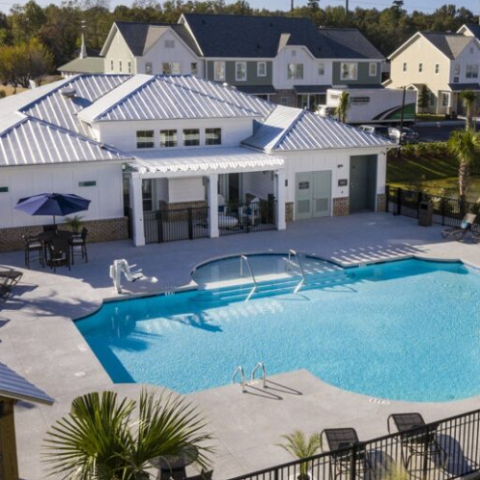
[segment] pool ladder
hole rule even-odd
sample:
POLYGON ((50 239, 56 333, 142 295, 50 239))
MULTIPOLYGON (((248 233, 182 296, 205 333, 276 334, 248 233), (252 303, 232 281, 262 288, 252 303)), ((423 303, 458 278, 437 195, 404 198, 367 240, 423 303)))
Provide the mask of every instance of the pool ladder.
POLYGON ((262 384, 263 388, 266 388, 266 378, 267 376, 265 364, 262 362, 258 362, 254 368, 251 375, 250 381, 246 382, 246 377, 244 369, 242 366, 237 366, 234 372, 232 379, 232 383, 234 384, 237 378, 240 377, 240 384, 242 389, 242 393, 246 393, 246 387, 251 383, 255 381, 257 372, 261 371, 261 376, 262 384))
POLYGON ((286 257, 285 260, 287 263, 287 272, 288 272, 290 268, 289 267, 293 265, 293 266, 298 267, 299 270, 302 278, 301 279, 298 285, 294 288, 294 293, 297 293, 300 289, 306 282, 306 279, 302 263, 300 257, 296 251, 292 249, 290 249, 288 253, 288 260, 286 257), (296 258, 296 262, 292 261, 292 257, 296 258))
POLYGON ((240 277, 243 277, 243 268, 244 262, 247 266, 254 285, 252 289, 249 293, 245 301, 248 302, 257 289, 257 282, 252 269, 249 259, 246 255, 241 255, 240 258, 240 277))

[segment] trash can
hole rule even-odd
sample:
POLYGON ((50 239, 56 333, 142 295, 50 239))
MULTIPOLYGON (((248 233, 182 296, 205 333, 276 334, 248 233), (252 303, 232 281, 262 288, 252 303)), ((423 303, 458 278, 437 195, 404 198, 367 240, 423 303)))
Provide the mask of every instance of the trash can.
POLYGON ((433 203, 428 201, 422 201, 419 205, 418 224, 421 226, 431 226, 433 223, 433 203))

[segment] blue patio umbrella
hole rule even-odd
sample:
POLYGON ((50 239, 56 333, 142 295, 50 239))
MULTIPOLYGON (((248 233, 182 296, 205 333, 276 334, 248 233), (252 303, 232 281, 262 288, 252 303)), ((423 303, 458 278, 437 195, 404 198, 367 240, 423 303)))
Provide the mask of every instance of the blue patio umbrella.
POLYGON ((56 216, 63 216, 83 211, 88 209, 91 200, 73 194, 44 193, 24 198, 19 200, 15 208, 31 215, 37 216, 38 215, 53 216, 54 225, 56 216))

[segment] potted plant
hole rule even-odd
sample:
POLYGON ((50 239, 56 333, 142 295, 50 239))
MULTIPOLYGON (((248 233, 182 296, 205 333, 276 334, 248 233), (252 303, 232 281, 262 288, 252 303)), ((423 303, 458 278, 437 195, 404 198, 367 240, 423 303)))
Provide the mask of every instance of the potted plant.
POLYGON ((82 220, 83 216, 75 215, 71 217, 65 217, 65 224, 69 226, 74 234, 79 234, 81 228, 83 224, 82 220))
MULTIPOLYGON (((283 435, 282 438, 285 439, 285 443, 278 445, 295 457, 299 459, 303 459, 311 457, 321 450, 322 444, 321 434, 313 432, 307 440, 304 432, 297 430, 292 433, 287 435, 283 435)), ((297 477, 297 480, 310 480, 310 476, 308 472, 308 462, 300 462, 300 473, 297 477)))

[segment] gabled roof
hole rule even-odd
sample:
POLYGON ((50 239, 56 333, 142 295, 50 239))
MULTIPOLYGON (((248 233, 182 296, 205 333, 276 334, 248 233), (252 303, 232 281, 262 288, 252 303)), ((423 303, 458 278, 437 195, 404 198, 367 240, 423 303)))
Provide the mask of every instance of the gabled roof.
POLYGON ((136 75, 129 80, 106 95, 91 106, 84 109, 77 115, 80 119, 89 123, 96 121, 121 120, 153 120, 176 119, 209 118, 251 117, 265 117, 274 109, 273 105, 255 97, 247 95, 232 88, 223 86, 216 83, 190 76, 164 76, 136 75))
POLYGON ((430 32, 422 32, 422 35, 428 40, 439 50, 446 55, 449 59, 455 59, 464 49, 472 40, 472 38, 463 35, 453 34, 449 34, 430 32))
POLYGON ((12 125, 0 134, 0 167, 13 166, 55 164, 114 160, 121 160, 125 158, 112 148, 59 127, 47 123, 38 119, 26 116, 19 116, 16 122, 12 121, 12 125))
POLYGON ((375 59, 382 60, 385 58, 378 50, 358 29, 348 28, 327 28, 323 27, 319 29, 320 34, 326 38, 332 50, 334 51, 337 58, 352 59, 375 59))
POLYGON ((24 378, 9 368, 6 364, 0 363, 0 396, 15 400, 21 400, 34 403, 38 403, 50 405, 55 401, 44 392, 24 378))
POLYGON ((128 46, 133 56, 142 56, 168 29, 172 29, 196 55, 200 54, 194 41, 184 25, 178 24, 158 23, 130 22, 118 21, 113 24, 109 34, 100 54, 105 55, 114 36, 114 32, 118 30, 124 39, 128 46))
POLYGON ((468 33, 467 32, 478 39, 480 39, 480 25, 478 24, 464 24, 456 33, 465 35, 468 33))
POLYGON ((292 46, 305 46, 315 58, 331 58, 336 55, 325 38, 318 34, 318 30, 311 20, 304 18, 255 16, 188 14, 183 14, 181 20, 187 23, 200 47, 205 57, 258 58, 274 58, 280 49, 287 45, 292 46))
POLYGON ((321 117, 310 112, 289 107, 278 106, 253 135, 241 143, 245 145, 265 151, 286 151, 318 149, 355 148, 380 147, 394 147, 395 143, 381 136, 366 133, 354 127, 334 120, 321 117))

